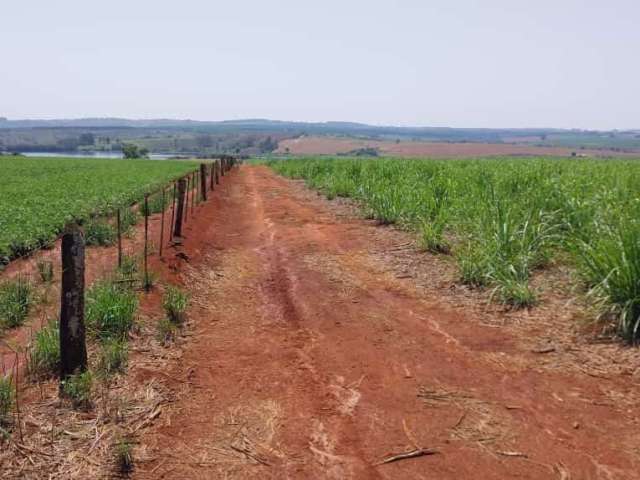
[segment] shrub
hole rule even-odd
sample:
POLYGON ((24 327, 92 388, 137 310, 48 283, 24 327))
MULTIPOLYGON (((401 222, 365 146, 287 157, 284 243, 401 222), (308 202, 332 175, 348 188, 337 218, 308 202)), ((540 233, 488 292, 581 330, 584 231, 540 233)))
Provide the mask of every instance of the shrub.
POLYGON ((88 370, 82 373, 77 373, 68 377, 62 381, 62 393, 71 400, 74 408, 90 408, 91 404, 91 396, 93 385, 93 374, 88 370))
POLYGON ((126 368, 128 360, 128 347, 126 342, 121 339, 106 339, 101 346, 100 355, 98 368, 101 373, 107 376, 120 372, 124 372, 126 368))
POLYGON ((26 278, 22 277, 17 277, 16 279, 7 281, 0 284, 0 327, 9 328, 15 327, 21 325, 27 316, 32 302, 32 286, 26 278))
POLYGON ((53 262, 46 260, 38 260, 37 263, 37 269, 41 279, 43 283, 51 283, 54 277, 53 262))
POLYGON ((33 344, 30 351, 29 362, 29 371, 31 375, 40 376, 48 376, 55 375, 59 372, 60 358, 59 321, 51 321, 39 331, 35 335, 33 344))
POLYGON ((167 318, 173 323, 177 325, 184 323, 186 310, 189 302, 188 295, 177 288, 169 285, 166 290, 163 299, 163 307, 167 315, 167 318))
POLYGON ((111 246, 117 241, 117 233, 115 228, 104 220, 99 220, 95 219, 90 221, 84 226, 85 240, 86 245, 93 246, 111 246))
POLYGON ((113 282, 103 281, 95 284, 90 288, 86 295, 85 318, 88 329, 96 336, 102 339, 113 338, 125 338, 133 325, 135 312, 138 306, 138 301, 134 292, 125 288, 120 287, 113 282))

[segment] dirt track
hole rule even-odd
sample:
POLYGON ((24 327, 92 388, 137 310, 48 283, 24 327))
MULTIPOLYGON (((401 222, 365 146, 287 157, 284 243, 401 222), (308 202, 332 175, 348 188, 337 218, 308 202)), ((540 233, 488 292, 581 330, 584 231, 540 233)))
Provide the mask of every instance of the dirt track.
POLYGON ((374 238, 375 226, 359 219, 335 214, 297 184, 277 176, 264 167, 243 167, 226 178, 216 199, 201 208, 199 221, 188 226, 184 248, 189 260, 174 264, 179 279, 192 291, 191 333, 179 364, 164 372, 176 394, 176 401, 164 410, 156 425, 139 439, 138 456, 145 460, 138 465, 133 478, 264 478, 393 479, 408 478, 453 479, 631 479, 640 477, 640 437, 637 397, 632 396, 632 378, 621 376, 606 379, 537 367, 540 357, 525 348, 509 331, 484 325, 463 311, 452 309, 420 293, 409 278, 398 278, 382 266, 375 252, 393 250, 397 245, 374 238), (437 454, 379 464, 385 458, 420 448, 436 449, 437 454))

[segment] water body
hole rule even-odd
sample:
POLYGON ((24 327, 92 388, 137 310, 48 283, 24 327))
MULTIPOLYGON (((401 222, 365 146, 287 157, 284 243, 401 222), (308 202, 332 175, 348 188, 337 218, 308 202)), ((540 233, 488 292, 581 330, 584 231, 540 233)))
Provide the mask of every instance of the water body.
MULTIPOLYGON (((23 155, 29 157, 66 157, 89 158, 108 158, 119 159, 123 158, 122 152, 116 151, 111 152, 109 151, 96 151, 76 152, 78 151, 61 152, 55 151, 57 152, 19 152, 23 155)), ((190 154, 184 154, 171 153, 167 154, 150 154, 149 159, 165 159, 176 156, 187 156, 190 154)))

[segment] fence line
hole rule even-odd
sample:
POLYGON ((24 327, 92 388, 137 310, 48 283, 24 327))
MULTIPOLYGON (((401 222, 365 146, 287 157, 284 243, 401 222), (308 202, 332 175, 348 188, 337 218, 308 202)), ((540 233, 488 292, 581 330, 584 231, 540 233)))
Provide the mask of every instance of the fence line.
MULTIPOLYGON (((61 381, 74 372, 86 368, 86 342, 84 330, 84 283, 85 261, 85 241, 81 221, 75 220, 68 224, 61 235, 24 255, 14 258, 13 261, 36 255, 46 248, 50 248, 61 240, 61 261, 62 267, 60 317, 59 327, 61 356, 60 377, 61 381)), ((221 158, 208 164, 200 163, 199 169, 171 180, 153 193, 145 193, 142 205, 144 220, 143 286, 147 292, 151 285, 148 268, 149 246, 149 196, 154 195, 161 195, 162 203, 160 226, 160 243, 158 254, 160 258, 166 241, 170 246, 182 233, 182 216, 188 212, 188 195, 191 193, 192 218, 196 219, 194 208, 197 200, 205 201, 207 197, 207 184, 212 192, 219 181, 218 173, 224 175, 235 163, 235 159, 221 158), (166 190, 173 185, 172 210, 168 239, 164 238, 166 203, 166 190), (186 187, 190 180, 191 192, 186 187)), ((118 267, 122 267, 123 258, 122 241, 122 205, 115 210, 117 237, 118 267)), ((17 356, 14 366, 16 374, 13 375, 17 389, 18 373, 20 360, 17 356)), ((2 354, 3 374, 8 375, 4 366, 5 354, 2 354)), ((128 208, 134 207, 140 203, 132 203, 128 208)), ((27 365, 27 354, 25 350, 25 365, 27 365)))

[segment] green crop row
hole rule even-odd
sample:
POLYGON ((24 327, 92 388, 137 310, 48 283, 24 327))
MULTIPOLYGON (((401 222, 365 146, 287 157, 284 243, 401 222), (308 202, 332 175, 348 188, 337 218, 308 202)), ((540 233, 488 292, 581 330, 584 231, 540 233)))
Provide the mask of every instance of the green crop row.
POLYGON ((424 248, 435 253, 451 253, 457 262, 461 282, 473 285, 490 287, 494 297, 514 306, 529 306, 537 302, 537 293, 530 285, 531 272, 545 267, 552 259, 569 263, 575 268, 605 314, 616 320, 619 333, 632 343, 640 339, 640 162, 635 160, 545 159, 517 159, 423 160, 318 158, 281 160, 268 163, 277 172, 286 176, 305 179, 311 187, 321 190, 330 198, 337 196, 351 197, 361 202, 369 217, 416 231, 424 248))
POLYGON ((147 193, 152 193, 171 180, 195 169, 195 162, 172 161, 100 159, 0 157, 0 171, 2 179, 0 187, 0 266, 12 258, 26 253, 55 239, 69 221, 76 220, 83 221, 95 215, 109 214, 117 208, 137 202, 147 193))

